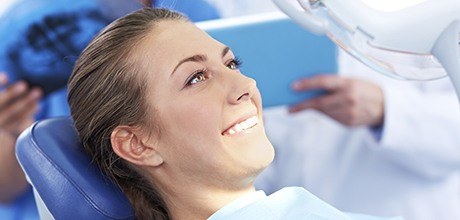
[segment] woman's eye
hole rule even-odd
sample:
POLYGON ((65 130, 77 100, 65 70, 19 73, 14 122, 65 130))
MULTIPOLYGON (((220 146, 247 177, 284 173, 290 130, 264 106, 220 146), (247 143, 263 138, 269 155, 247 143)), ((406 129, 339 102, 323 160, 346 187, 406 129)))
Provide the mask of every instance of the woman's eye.
POLYGON ((227 65, 227 69, 228 68, 232 70, 235 70, 240 68, 241 64, 241 62, 238 58, 234 58, 236 59, 232 59, 227 65))
POLYGON ((199 83, 208 79, 207 73, 207 70, 201 70, 192 75, 192 77, 187 81, 187 85, 193 85, 199 83))

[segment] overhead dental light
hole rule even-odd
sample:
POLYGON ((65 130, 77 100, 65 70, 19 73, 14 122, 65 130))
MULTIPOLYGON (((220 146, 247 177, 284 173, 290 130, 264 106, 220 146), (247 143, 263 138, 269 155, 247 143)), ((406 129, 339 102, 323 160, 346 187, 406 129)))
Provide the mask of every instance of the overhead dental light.
POLYGON ((277 6, 297 23, 317 34, 324 34, 346 51, 366 65, 377 71, 389 76, 400 79, 421 80, 427 80, 440 78, 446 75, 450 77, 460 98, 460 49, 459 45, 460 21, 460 0, 297 0, 300 5, 288 0, 273 0, 277 6))

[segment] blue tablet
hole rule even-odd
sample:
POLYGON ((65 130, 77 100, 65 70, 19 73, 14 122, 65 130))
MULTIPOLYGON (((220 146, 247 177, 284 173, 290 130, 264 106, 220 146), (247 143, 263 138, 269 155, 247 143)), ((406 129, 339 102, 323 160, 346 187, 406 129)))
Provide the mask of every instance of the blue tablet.
POLYGON ((323 91, 311 91, 299 93, 292 90, 291 85, 295 80, 321 73, 337 73, 337 48, 327 37, 315 35, 294 24, 291 20, 281 13, 269 13, 257 15, 216 20, 198 23, 199 27, 208 32, 211 36, 229 46, 232 50, 243 62, 241 69, 242 73, 255 79, 262 95, 264 108, 279 105, 291 105, 318 95, 323 91))

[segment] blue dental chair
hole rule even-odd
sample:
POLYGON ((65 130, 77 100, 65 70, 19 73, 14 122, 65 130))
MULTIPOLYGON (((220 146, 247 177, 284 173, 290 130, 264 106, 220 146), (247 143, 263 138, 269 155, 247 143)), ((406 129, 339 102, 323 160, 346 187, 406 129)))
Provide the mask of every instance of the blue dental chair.
MULTIPOLYGON (((17 142, 16 151, 17 157, 33 189, 41 219, 134 219, 133 212, 127 199, 118 187, 105 177, 97 167, 90 161, 79 141, 71 119, 67 117, 44 120, 37 122, 22 133, 17 142)), ((205 22, 197 24, 214 37, 232 48, 233 52, 245 62, 242 67, 242 72, 256 79, 263 98, 264 108, 278 105, 291 104, 305 98, 317 95, 320 91, 302 94, 291 94, 289 87, 291 81, 298 78, 317 73, 336 72, 336 49, 332 42, 323 37, 317 37, 298 27, 283 15, 278 13, 205 22)))
POLYGON ((36 201, 41 219, 133 219, 133 214, 129 202, 120 189, 107 179, 97 167, 91 163, 91 159, 85 152, 79 141, 71 119, 67 117, 44 120, 37 122, 22 133, 18 140, 16 150, 17 157, 33 188, 36 201))

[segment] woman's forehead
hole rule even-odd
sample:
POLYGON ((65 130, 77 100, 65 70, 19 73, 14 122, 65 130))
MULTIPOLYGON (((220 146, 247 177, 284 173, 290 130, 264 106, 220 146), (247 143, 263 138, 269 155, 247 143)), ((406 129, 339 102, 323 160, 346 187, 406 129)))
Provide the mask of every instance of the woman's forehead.
POLYGON ((148 36, 140 46, 139 50, 143 50, 142 57, 146 58, 157 66, 169 66, 184 58, 198 54, 213 54, 216 52, 220 52, 224 46, 223 44, 215 40, 203 31, 195 26, 193 23, 181 21, 162 21, 149 32, 148 36))
POLYGON ((220 45, 222 45, 212 38, 205 32, 200 29, 190 22, 178 21, 164 21, 159 23, 158 28, 154 28, 151 35, 150 42, 154 45, 158 46, 158 49, 167 50, 177 50, 182 51, 193 50, 199 48, 207 49, 211 49, 220 45))

